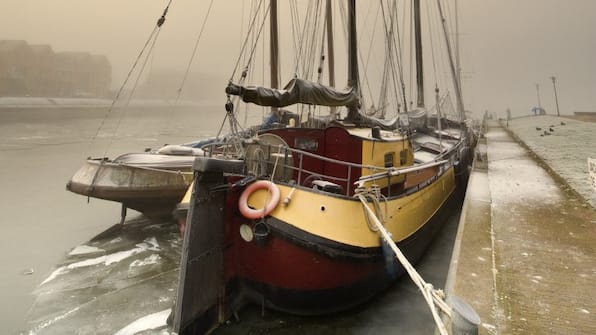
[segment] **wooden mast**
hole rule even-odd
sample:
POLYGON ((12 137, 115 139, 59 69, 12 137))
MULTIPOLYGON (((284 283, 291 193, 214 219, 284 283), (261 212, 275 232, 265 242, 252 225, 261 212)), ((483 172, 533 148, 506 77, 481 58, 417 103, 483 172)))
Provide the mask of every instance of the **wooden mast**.
POLYGON ((459 30, 459 17, 458 0, 455 0, 454 3, 455 9, 454 7, 455 15, 455 53, 456 63, 457 79, 461 88, 462 85, 461 74, 460 43, 459 39, 460 35, 459 30))
MULTIPOLYGON (((359 95, 359 77, 358 70, 357 47, 356 22, 356 0, 348 0, 348 85, 353 89, 355 93, 359 95)), ((348 107, 348 119, 354 121, 361 119, 358 112, 358 106, 352 105, 348 107)))
MULTIPOLYGON (((278 19, 277 0, 270 0, 270 68, 270 74, 271 88, 278 89, 279 87, 279 54, 278 31, 278 19)), ((277 113, 278 109, 277 107, 271 107, 271 113, 277 113)))
POLYGON ((415 47, 416 67, 417 95, 417 107, 424 108, 425 104, 424 99, 424 89, 423 66, 423 53, 422 46, 421 27, 420 0, 413 0, 414 18, 415 47))
POLYGON ((349 50, 348 54, 349 58, 348 61, 348 85, 358 90, 358 78, 359 76, 358 71, 357 48, 356 21, 356 4, 355 0, 348 0, 348 44, 349 42, 348 48, 349 50))
POLYGON ((334 59, 334 47, 333 30, 332 9, 332 5, 331 0, 326 0, 326 22, 327 38, 328 60, 329 82, 329 86, 335 87, 335 82, 334 59))
MULTIPOLYGON (((334 45, 333 32, 332 9, 332 5, 331 0, 326 0, 326 26, 327 42, 328 60, 329 82, 329 87, 335 87, 335 82, 334 59, 334 45)), ((331 107, 330 109, 331 119, 337 119, 337 112, 335 107, 331 107)))

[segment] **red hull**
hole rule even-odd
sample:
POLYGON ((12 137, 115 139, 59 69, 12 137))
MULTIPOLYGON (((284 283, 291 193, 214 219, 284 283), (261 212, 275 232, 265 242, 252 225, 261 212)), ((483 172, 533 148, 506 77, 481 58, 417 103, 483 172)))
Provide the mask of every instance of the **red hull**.
MULTIPOLYGON (((386 264, 382 248, 371 248, 365 249, 348 246, 308 234, 274 218, 264 220, 271 231, 263 243, 249 242, 244 241, 238 232, 241 224, 253 224, 236 212, 227 214, 226 237, 225 270, 227 283, 237 286, 242 295, 255 303, 286 312, 303 315, 315 315, 336 312, 350 308, 369 299, 389 286, 395 278, 403 273, 403 269, 396 264, 386 264)), ((452 201, 448 201, 424 227, 407 239, 398 244, 407 257, 413 262, 417 261, 423 253, 434 234, 444 220, 452 201)), ((237 201, 238 195, 232 192, 228 197, 228 203, 237 201)))

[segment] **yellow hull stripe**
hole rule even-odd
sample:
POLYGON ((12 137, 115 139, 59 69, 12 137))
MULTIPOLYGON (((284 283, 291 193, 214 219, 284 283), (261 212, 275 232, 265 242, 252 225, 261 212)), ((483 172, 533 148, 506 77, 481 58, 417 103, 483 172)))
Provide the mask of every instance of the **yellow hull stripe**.
MULTIPOLYGON (((284 198, 290 194, 292 188, 284 185, 279 185, 282 201, 270 215, 297 228, 315 235, 349 245, 366 248, 380 246, 378 233, 371 231, 368 227, 362 205, 358 200, 335 197, 326 193, 312 190, 296 189, 288 206, 284 207, 282 203, 284 198)), ((455 179, 452 167, 437 180, 416 193, 400 198, 381 203, 383 213, 387 207, 385 218, 385 225, 392 234, 395 241, 400 241, 412 235, 426 223, 438 210, 445 202, 455 189, 455 179)), ((258 190, 249 199, 249 203, 252 207, 261 208, 267 199, 268 194, 267 190, 258 190)))

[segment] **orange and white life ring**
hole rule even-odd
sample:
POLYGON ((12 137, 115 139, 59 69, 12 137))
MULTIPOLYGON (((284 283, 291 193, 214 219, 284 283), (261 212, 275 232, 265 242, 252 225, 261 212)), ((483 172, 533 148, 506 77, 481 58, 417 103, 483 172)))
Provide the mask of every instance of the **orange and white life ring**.
POLYGON ((259 180, 249 185, 240 196, 238 205, 240 211, 243 216, 249 219, 255 219, 262 218, 271 213, 275 209, 279 202, 280 198, 280 192, 277 186, 272 182, 265 180, 259 180), (253 209, 248 206, 248 198, 256 191, 261 189, 267 189, 271 195, 267 204, 263 208, 257 209, 253 209))

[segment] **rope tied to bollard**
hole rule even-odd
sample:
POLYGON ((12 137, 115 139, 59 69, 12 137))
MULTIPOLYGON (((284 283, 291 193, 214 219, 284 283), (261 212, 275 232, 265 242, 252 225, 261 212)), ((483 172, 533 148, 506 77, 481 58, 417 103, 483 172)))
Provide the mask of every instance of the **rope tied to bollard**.
POLYGON ((440 316, 436 307, 451 318, 451 309, 444 300, 445 296, 443 290, 435 290, 432 284, 425 282, 405 256, 397 246, 386 229, 371 208, 368 206, 367 197, 374 197, 374 194, 360 192, 355 195, 361 202, 369 219, 370 219, 381 236, 389 245, 395 254, 397 258, 415 284, 420 290, 430 309, 438 330, 441 335, 448 335, 447 330, 440 316))

